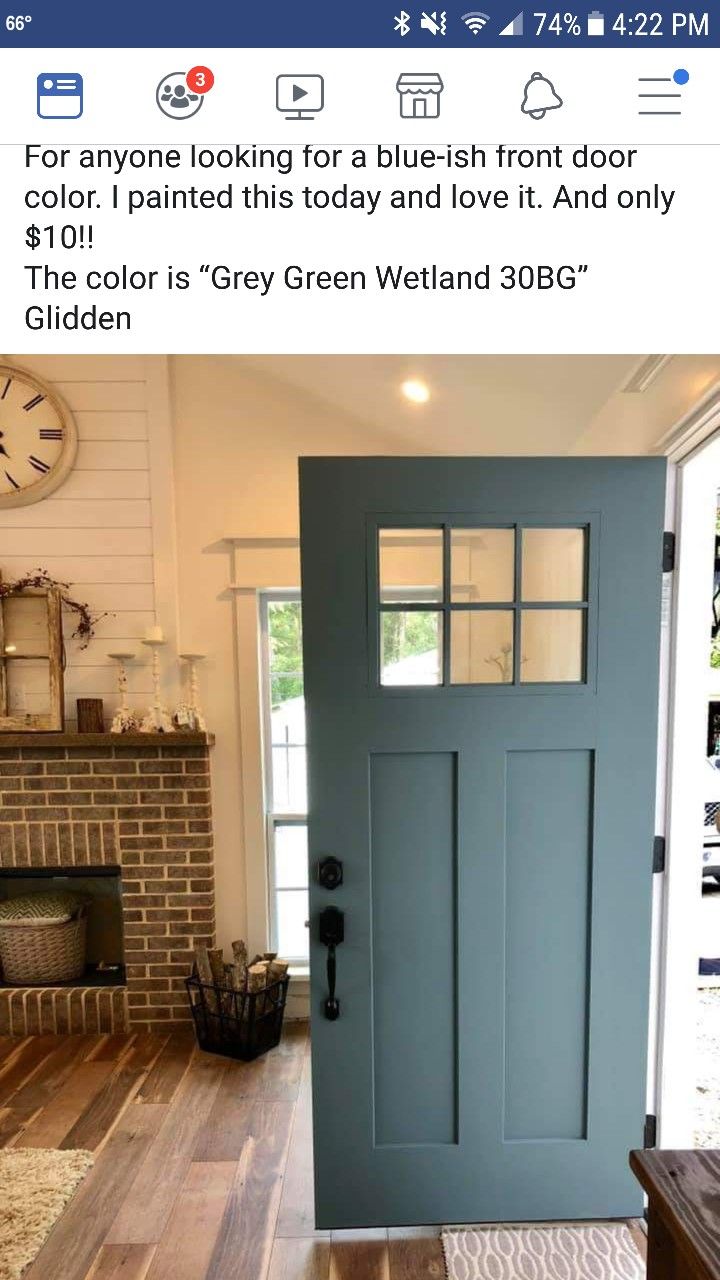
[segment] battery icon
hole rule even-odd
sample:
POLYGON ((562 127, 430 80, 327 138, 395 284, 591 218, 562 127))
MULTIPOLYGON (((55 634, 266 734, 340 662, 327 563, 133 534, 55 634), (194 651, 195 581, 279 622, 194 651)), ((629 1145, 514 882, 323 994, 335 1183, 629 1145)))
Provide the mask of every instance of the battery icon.
POLYGON ((587 31, 588 37, 602 37, 605 32, 605 23, 604 14, 595 10, 589 13, 587 23, 587 31))

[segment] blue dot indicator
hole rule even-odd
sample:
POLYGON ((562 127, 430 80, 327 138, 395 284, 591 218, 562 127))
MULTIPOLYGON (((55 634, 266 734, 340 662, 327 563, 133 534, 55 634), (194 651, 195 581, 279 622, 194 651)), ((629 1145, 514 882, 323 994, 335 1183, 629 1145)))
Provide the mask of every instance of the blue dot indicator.
POLYGON ((676 84, 681 85, 687 84, 690 78, 689 72, 686 69, 680 68, 673 72, 673 79, 676 84))

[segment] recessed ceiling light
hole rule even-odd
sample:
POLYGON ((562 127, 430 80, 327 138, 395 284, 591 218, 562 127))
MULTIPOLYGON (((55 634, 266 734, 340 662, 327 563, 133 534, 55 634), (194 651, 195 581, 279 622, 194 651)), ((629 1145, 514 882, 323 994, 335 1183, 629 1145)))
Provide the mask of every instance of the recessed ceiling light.
POLYGON ((426 383, 420 380, 411 379, 404 382, 401 386, 401 391, 405 398, 414 403, 423 404, 429 400, 430 396, 430 390, 426 383))

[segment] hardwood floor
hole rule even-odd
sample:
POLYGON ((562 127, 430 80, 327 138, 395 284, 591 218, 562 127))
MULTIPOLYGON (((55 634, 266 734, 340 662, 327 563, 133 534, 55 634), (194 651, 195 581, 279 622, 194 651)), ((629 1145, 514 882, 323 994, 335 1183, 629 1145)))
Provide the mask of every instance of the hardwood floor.
MULTIPOLYGON (((23 1280, 196 1280, 441 1280, 445 1273, 441 1244, 436 1229, 319 1233, 313 1228, 309 1041, 305 1024, 288 1024, 281 1047, 250 1065, 198 1053, 189 1033, 26 1038, 23 1042, 0 1039, 0 1146, 86 1148, 96 1153, 94 1166, 23 1280)), ((635 1235, 641 1250, 645 1239, 638 1230, 635 1235)))

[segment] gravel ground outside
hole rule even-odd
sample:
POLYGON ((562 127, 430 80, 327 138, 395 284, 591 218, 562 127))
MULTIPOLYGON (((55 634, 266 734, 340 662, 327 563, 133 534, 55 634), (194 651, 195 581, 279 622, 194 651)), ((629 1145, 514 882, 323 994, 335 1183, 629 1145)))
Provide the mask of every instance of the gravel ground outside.
MULTIPOLYGON (((697 1029, 695 1141, 697 1147, 720 1147, 720 977, 700 979, 701 987, 697 992, 697 1029)), ((698 904, 697 933, 699 955, 705 958, 720 957, 720 885, 706 878, 698 904)))
POLYGON ((697 991, 698 999, 695 1142, 696 1147, 720 1147, 720 986, 697 991))

